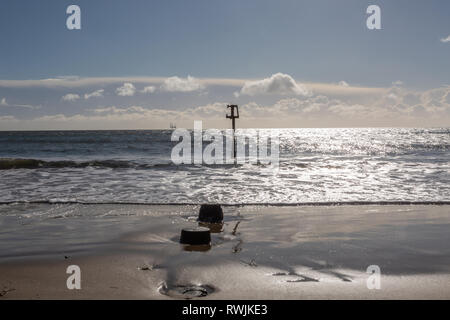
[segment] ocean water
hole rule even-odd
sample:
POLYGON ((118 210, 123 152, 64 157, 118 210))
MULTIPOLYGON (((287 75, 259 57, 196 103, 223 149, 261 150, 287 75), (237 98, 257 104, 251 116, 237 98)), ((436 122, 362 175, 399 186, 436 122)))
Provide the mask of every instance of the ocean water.
POLYGON ((210 202, 229 204, 290 204, 339 202, 441 202, 450 200, 450 128, 411 129, 391 128, 351 128, 325 129, 260 129, 258 134, 267 135, 271 130, 280 136, 280 160, 278 170, 269 166, 250 164, 232 165, 174 165, 171 160, 171 151, 176 142, 171 141, 172 130, 124 131, 59 131, 37 132, 0 132, 0 202, 38 202, 153 203, 196 204, 210 202))

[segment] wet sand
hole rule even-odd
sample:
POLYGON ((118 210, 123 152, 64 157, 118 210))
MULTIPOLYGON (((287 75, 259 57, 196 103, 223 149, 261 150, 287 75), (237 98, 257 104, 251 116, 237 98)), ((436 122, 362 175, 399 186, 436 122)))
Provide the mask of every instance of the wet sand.
POLYGON ((75 206, 41 205, 1 206, 0 299, 243 299, 450 299, 450 205, 384 205, 298 206, 289 207, 263 206, 224 207, 225 218, 222 232, 212 234, 212 245, 208 251, 187 251, 178 242, 181 228, 197 226, 196 218, 199 207, 190 206, 75 205, 75 206), (81 269, 81 290, 68 290, 66 267, 77 264, 81 269), (381 288, 369 290, 366 283, 369 275, 366 271, 369 265, 379 265, 381 272, 381 288), (45 218, 37 220, 23 218, 26 212, 45 212, 45 218), (16 209, 23 213, 18 217, 6 214, 16 209))

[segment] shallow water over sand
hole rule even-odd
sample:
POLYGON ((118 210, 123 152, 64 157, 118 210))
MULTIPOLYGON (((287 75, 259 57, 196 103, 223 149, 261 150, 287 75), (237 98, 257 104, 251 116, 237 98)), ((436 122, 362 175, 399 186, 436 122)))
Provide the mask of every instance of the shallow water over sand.
POLYGON ((8 292, 6 298, 74 298, 134 298, 171 299, 175 298, 218 299, 371 299, 375 298, 420 299, 427 298, 448 299, 450 295, 450 250, 448 246, 450 219, 447 206, 399 206, 302 206, 284 207, 262 206, 224 207, 225 218, 222 231, 211 235, 211 247, 205 251, 187 251, 178 243, 181 228, 197 226, 198 207, 173 206, 16 204, 0 207, 1 226, 0 241, 0 284, 13 291, 8 292), (73 264, 82 267, 83 289, 76 293, 66 289, 66 267, 73 264), (382 275, 381 290, 368 290, 366 283, 368 277, 367 268, 371 265, 379 265, 382 275))

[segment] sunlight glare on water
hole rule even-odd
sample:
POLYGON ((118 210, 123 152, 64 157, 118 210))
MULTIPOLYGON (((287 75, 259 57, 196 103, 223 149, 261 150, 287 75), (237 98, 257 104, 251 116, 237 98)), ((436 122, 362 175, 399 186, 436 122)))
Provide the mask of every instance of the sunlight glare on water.
MULTIPOLYGON (((157 203, 198 203, 209 202, 232 203, 286 203, 368 201, 445 201, 450 199, 450 129, 337 128, 333 129, 276 129, 280 137, 280 161, 278 170, 262 165, 245 164, 241 165, 173 165, 170 158, 171 149, 177 143, 170 141, 171 131, 70 131, 33 133, 0 132, 0 158, 17 158, 36 159, 48 161, 44 165, 31 168, 0 170, 0 201, 43 201, 122 202, 157 203)), ((260 136, 268 135, 271 129, 260 129, 260 136)))

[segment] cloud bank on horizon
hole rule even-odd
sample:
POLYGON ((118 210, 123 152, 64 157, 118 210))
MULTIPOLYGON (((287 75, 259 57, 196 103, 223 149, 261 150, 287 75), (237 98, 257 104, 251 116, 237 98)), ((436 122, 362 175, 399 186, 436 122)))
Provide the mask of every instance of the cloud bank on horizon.
POLYGON ((229 124, 225 117, 227 103, 239 103, 241 113, 239 127, 337 127, 412 126, 419 127, 448 126, 450 122, 450 85, 426 90, 414 90, 406 88, 401 80, 394 81, 388 88, 374 88, 355 86, 343 80, 336 83, 312 83, 296 81, 292 76, 282 73, 276 73, 261 79, 215 79, 173 76, 166 78, 92 78, 64 77, 57 79, 0 81, 0 88, 3 92, 11 90, 11 96, 0 97, 0 130, 105 129, 156 129, 167 128, 170 122, 175 122, 180 127, 192 127, 194 120, 203 120, 205 127, 227 128, 229 124), (43 99, 42 107, 38 108, 19 102, 22 96, 30 96, 31 91, 33 100, 43 99))

